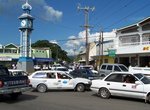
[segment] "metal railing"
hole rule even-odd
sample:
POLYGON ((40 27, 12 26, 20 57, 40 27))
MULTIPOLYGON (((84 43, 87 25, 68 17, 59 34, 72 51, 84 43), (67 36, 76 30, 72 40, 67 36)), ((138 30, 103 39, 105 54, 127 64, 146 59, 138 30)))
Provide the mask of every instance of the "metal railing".
POLYGON ((142 45, 146 45, 150 44, 150 41, 146 41, 142 42, 138 42, 128 43, 119 43, 119 46, 133 46, 142 45))

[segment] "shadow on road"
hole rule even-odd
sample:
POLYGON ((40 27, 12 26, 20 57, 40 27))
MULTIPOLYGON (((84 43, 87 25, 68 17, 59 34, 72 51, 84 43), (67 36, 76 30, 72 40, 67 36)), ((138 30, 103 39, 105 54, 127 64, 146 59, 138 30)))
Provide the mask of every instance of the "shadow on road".
POLYGON ((23 101, 27 101, 36 99, 38 96, 34 95, 26 94, 25 93, 21 95, 18 97, 19 98, 15 100, 11 99, 12 98, 8 95, 5 95, 0 97, 0 104, 1 102, 11 104, 23 101))

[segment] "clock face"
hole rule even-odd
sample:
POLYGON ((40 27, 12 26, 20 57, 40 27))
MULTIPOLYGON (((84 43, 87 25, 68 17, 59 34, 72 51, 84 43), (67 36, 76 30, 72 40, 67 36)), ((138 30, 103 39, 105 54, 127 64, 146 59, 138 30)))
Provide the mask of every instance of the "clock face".
POLYGON ((21 21, 21 25, 22 27, 26 26, 26 21, 24 20, 21 21))

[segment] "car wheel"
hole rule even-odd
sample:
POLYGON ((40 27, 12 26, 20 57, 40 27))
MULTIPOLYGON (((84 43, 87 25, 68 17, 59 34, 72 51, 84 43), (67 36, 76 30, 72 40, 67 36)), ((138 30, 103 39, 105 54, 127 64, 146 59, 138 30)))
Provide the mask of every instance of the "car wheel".
POLYGON ((106 88, 101 88, 98 93, 98 94, 101 98, 108 99, 110 96, 111 95, 108 89, 106 88))
POLYGON ((47 86, 44 84, 39 84, 37 87, 37 91, 43 93, 47 91, 47 86))
POLYGON ((150 93, 147 97, 147 100, 149 104, 150 102, 150 93))
POLYGON ((79 92, 84 92, 85 90, 85 85, 83 84, 79 84, 76 86, 76 90, 79 92))

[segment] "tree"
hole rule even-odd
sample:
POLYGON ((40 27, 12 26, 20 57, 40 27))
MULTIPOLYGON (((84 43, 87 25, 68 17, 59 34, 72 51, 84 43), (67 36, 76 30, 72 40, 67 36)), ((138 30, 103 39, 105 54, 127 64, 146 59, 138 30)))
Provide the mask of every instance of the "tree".
POLYGON ((37 41, 30 46, 34 47, 38 47, 40 48, 44 47, 42 48, 47 47, 45 48, 49 47, 51 49, 52 53, 52 58, 58 61, 58 59, 62 61, 66 61, 70 62, 70 58, 67 56, 67 52, 64 50, 62 50, 60 46, 54 43, 51 43, 47 40, 39 40, 37 41))

